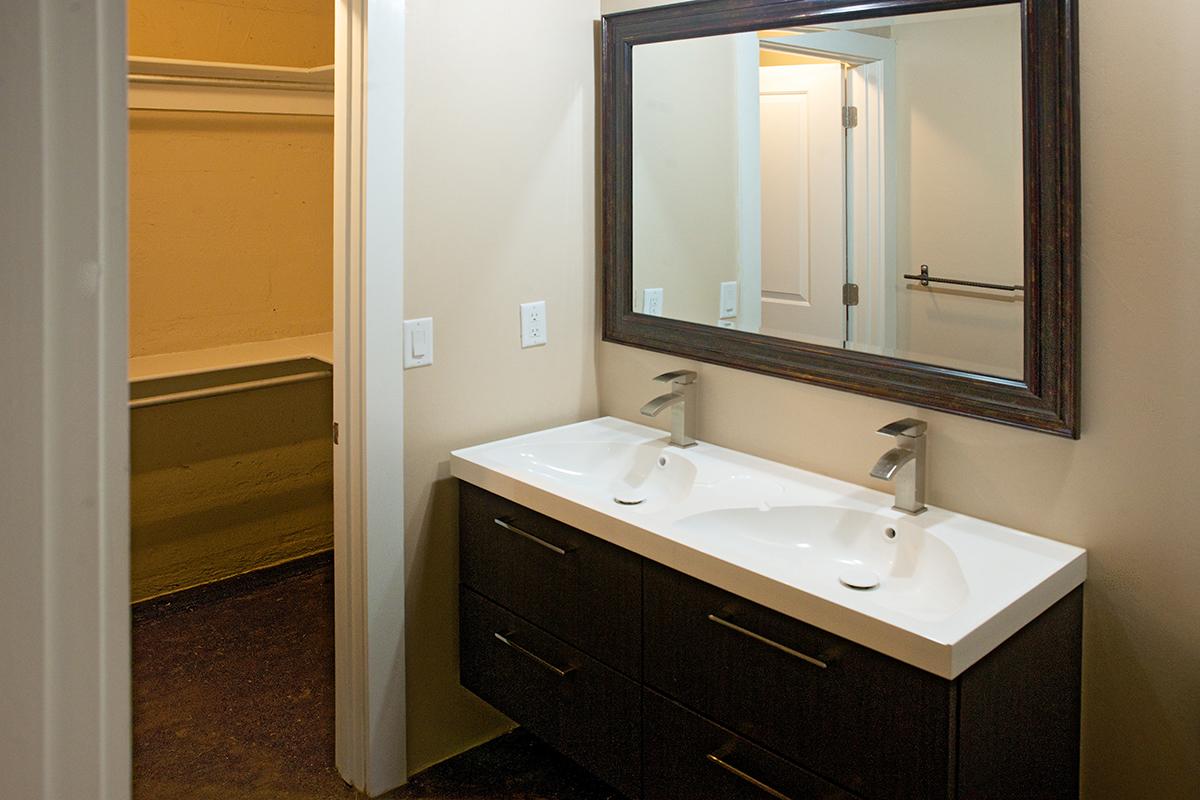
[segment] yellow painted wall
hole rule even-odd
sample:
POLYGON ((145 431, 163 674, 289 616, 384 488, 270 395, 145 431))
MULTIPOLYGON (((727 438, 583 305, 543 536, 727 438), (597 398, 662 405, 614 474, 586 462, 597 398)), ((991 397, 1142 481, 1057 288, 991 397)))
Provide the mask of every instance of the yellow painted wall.
POLYGON ((823 58, 798 54, 761 49, 759 63, 760 67, 781 66, 808 65, 834 63, 838 62, 823 58))
POLYGON ((170 58, 305 67, 333 64, 333 0, 128 0, 128 49, 132 55, 170 58))
MULTIPOLYGON (((133 357, 328 332, 332 326, 332 118, 167 111, 139 111, 130 113, 130 346, 133 357)), ((332 546, 332 498, 331 389, 329 380, 134 411, 131 418, 132 586, 134 600, 225 577, 332 546)), ((332 62, 333 10, 332 0, 132 0, 129 7, 129 52, 143 56, 309 66, 332 62)))
POLYGON ((131 414, 131 523, 132 527, 131 588, 134 601, 223 578, 332 547, 332 446, 330 435, 332 393, 330 381, 324 380, 175 404, 138 409, 131 414))
POLYGON ((332 118, 167 111, 136 111, 130 113, 130 355, 157 354, 326 332, 332 328, 332 118))
MULTIPOLYGON (((735 370, 696 365, 701 370, 699 435, 711 441, 885 491, 890 487, 870 480, 866 471, 888 444, 873 432, 883 423, 911 414, 930 421, 929 494, 934 504, 1089 548, 1089 578, 1086 585, 1082 751, 1083 796, 1089 800, 1128 800, 1195 797, 1200 784, 1200 527, 1195 514, 1195 455, 1199 450, 1200 360, 1193 351, 1200 340, 1200 286, 1194 265, 1200 246, 1200 154, 1193 144, 1200 125, 1200 97, 1191 84, 1200 63, 1193 32, 1200 29, 1200 5, 1169 0, 1091 0, 1081 5, 1083 234, 1083 438, 1076 442, 735 370), (1137 69, 1129 68, 1133 40, 1154 43, 1138 50, 1137 69)), ((597 344, 601 412, 638 420, 638 406, 655 393, 651 376, 687 363, 675 358, 611 344, 597 344)), ((604 13, 650 4, 604 0, 604 13)))

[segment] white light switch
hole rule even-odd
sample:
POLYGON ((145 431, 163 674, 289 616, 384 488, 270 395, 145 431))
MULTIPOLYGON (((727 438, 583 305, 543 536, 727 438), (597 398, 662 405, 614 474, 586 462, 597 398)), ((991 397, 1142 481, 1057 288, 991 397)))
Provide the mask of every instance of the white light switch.
POLYGON ((730 281, 720 283, 720 302, 719 319, 729 319, 737 316, 738 285, 736 281, 730 281))
POLYGON ((663 312, 663 288, 648 288, 643 290, 643 300, 642 313, 654 316, 662 316, 663 312))
POLYGON ((423 318, 404 321, 404 368, 409 368, 427 365, 433 363, 433 321, 431 317, 423 318))
POLYGON ((543 345, 547 343, 546 301, 537 301, 521 304, 521 347, 526 348, 543 345))

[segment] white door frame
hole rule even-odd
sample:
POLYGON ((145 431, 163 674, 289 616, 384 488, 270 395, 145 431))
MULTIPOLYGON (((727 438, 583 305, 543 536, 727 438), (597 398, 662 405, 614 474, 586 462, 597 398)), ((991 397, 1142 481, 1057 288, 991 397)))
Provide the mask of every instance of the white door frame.
POLYGON ((0 366, 5 378, 0 393, 0 436, 5 445, 0 467, 0 631, 8 645, 0 656, 0 773, 5 797, 120 800, 130 797, 130 715, 126 178, 125 1, 66 3, 56 0, 0 3, 0 141, 0 176, 0 241, 4 242, 0 322, 0 366))
POLYGON ((335 452, 335 558, 336 762, 343 779, 374 797, 407 781, 406 731, 403 392, 403 203, 405 3, 398 0, 335 0, 335 87, 334 418, 339 434, 335 452))
POLYGON ((362 401, 362 322, 361 317, 363 238, 354 227, 361 222, 363 201, 363 145, 365 46, 364 3, 344 0, 335 0, 334 176, 333 341, 334 380, 333 417, 335 424, 334 468, 335 636, 335 761, 342 778, 361 790, 365 785, 368 723, 366 717, 366 608, 364 595, 351 589, 366 583, 366 570, 362 512, 362 401))

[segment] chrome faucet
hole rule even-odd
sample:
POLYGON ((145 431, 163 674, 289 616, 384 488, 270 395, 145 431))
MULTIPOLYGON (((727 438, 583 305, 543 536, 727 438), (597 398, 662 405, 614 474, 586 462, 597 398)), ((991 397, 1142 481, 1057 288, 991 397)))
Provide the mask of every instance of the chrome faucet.
POLYGON ((668 383, 671 387, 671 391, 648 402, 641 409, 641 414, 650 417, 655 417, 666 408, 671 408, 672 414, 670 444, 682 448, 690 447, 696 444, 694 436, 694 421, 696 414, 696 384, 698 377, 696 372, 688 370, 678 370, 659 375, 653 380, 668 383))
POLYGON ((907 418, 892 423, 880 429, 877 433, 895 437, 896 446, 881 456, 870 472, 872 477, 895 482, 895 496, 894 509, 914 515, 922 513, 926 510, 925 502, 926 438, 927 423, 918 419, 907 418))

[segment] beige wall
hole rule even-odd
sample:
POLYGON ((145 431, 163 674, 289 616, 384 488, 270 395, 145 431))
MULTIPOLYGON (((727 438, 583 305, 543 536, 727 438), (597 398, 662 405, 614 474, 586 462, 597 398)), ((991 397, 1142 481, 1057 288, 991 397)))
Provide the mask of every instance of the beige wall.
POLYGON ((634 50, 633 119, 635 145, 633 169, 633 215, 634 310, 642 311, 643 288, 663 288, 663 317, 713 325, 717 324, 721 282, 739 279, 739 111, 736 37, 726 36, 651 44, 634 50))
POLYGON ((405 245, 405 315, 434 317, 435 363, 405 373, 405 481, 407 560, 407 683, 410 771, 416 771, 507 728, 508 722, 458 686, 457 653, 457 489, 449 477, 448 452, 455 448, 596 415, 594 348, 595 201, 593 1, 525 0, 495 3, 466 0, 409 0, 407 26, 405 245), (520 349, 518 303, 538 299, 546 300, 549 342, 544 348, 520 349))
MULTIPOLYGON (((1192 143, 1200 126, 1200 97, 1190 85, 1200 61, 1191 33, 1200 28, 1200 5, 1154 0, 1133 5, 1115 0, 1092 0, 1082 6, 1083 205, 1083 439, 1075 442, 746 373, 702 365, 700 434, 705 439, 883 490, 866 472, 887 443, 872 432, 882 424, 911 412, 931 421, 930 492, 933 503, 1089 548, 1090 556, 1084 651, 1083 774, 1085 796, 1093 800, 1194 797, 1200 778, 1200 530, 1193 507, 1198 493, 1192 468, 1200 443, 1195 417, 1200 393, 1200 363, 1192 349, 1200 339, 1200 285, 1193 267, 1200 244, 1200 159, 1192 143), (1128 60, 1131 46, 1137 49, 1136 68, 1128 60)), ((598 346, 601 412, 636 420, 638 405, 654 394, 651 377, 681 360, 613 345, 598 346)), ((635 4, 606 2, 605 12, 635 4)))
POLYGON ((901 275, 918 273, 922 264, 930 264, 931 274, 977 281, 1015 284, 1023 282, 1023 190, 1020 13, 1014 4, 958 17, 952 12, 926 17, 920 22, 896 24, 890 29, 896 45, 897 165, 899 195, 897 204, 896 349, 902 357, 1018 378, 1023 375, 1023 295, 942 287, 923 288, 901 275))

